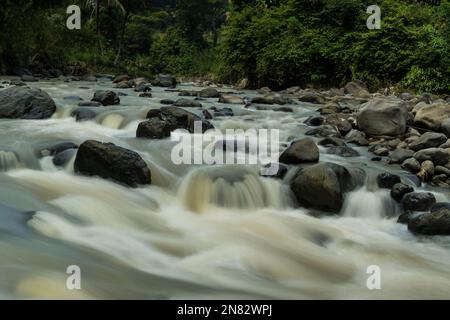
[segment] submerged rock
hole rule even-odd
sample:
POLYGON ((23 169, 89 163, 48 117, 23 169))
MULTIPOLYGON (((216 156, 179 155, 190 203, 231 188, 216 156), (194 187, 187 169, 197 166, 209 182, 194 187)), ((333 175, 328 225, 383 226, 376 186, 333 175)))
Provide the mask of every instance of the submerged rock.
POLYGON ((110 179, 116 182, 132 187, 137 187, 141 185, 151 184, 151 174, 150 170, 145 162, 138 153, 115 145, 111 143, 104 143, 92 140, 89 140, 81 144, 77 153, 74 165, 74 169, 76 173, 88 176, 98 176, 106 179, 110 179))
POLYGON ((51 117, 56 110, 56 105, 52 98, 45 92, 40 89, 14 86, 0 91, 0 118, 17 119, 46 119, 51 117))
POLYGON ((333 163, 321 163, 314 165, 299 169, 289 185, 300 204, 334 213, 338 213, 341 209, 344 201, 344 197, 346 193, 355 189, 361 182, 364 172, 351 171, 344 167, 333 163))

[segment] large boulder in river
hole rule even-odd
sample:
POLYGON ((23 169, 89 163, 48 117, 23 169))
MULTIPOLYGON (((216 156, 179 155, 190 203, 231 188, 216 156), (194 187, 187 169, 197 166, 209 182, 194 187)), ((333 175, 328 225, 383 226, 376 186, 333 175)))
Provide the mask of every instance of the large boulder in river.
POLYGON ((442 103, 436 103, 438 104, 427 105, 419 109, 416 114, 414 120, 414 125, 420 127, 436 131, 440 130, 442 122, 450 117, 450 104, 442 103))
POLYGON ((279 159, 281 163, 289 164, 312 163, 319 161, 319 150, 317 146, 313 140, 309 138, 305 138, 293 142, 281 155, 279 159))
POLYGON ((37 88, 19 87, 11 87, 0 91, 0 118, 17 119, 43 119, 50 118, 56 110, 56 105, 52 98, 45 92, 37 88))
POLYGON ((140 123, 137 130, 136 135, 139 138, 163 139, 169 137, 172 131, 179 129, 184 129, 194 134, 196 121, 201 125, 201 131, 204 132, 210 129, 215 129, 209 121, 203 119, 199 116, 184 109, 172 106, 167 107, 163 107, 159 109, 153 109, 148 112, 147 117, 149 120, 140 123))
POLYGON ((176 87, 177 83, 177 81, 175 77, 171 75, 161 74, 157 76, 151 81, 152 86, 169 87, 176 87))
POLYGON ((426 132, 416 140, 412 142, 409 146, 410 149, 416 151, 429 148, 438 147, 447 141, 447 138, 445 134, 438 133, 434 132, 426 132))
POLYGON ((115 145, 111 143, 104 143, 92 140, 89 140, 81 144, 77 153, 74 165, 74 169, 76 173, 89 176, 98 176, 106 179, 110 179, 116 182, 132 187, 137 187, 141 185, 151 184, 151 174, 150 170, 145 162, 138 153, 115 145))
POLYGON ((112 105, 116 105, 120 104, 120 99, 118 95, 114 92, 113 91, 109 91, 99 90, 94 93, 94 98, 93 96, 92 101, 95 101, 100 103, 104 106, 112 105))
POLYGON ((412 232, 417 234, 430 235, 450 235, 450 210, 446 208, 441 208, 439 210, 423 214, 411 219, 408 224, 408 229, 412 232))
POLYGON ((381 97, 377 97, 364 104, 357 116, 357 124, 360 130, 361 130, 370 136, 397 136, 405 134, 408 117, 408 113, 406 105, 404 101, 397 99, 389 99, 381 97))
POLYGON ((197 94, 201 97, 204 98, 219 98, 220 96, 220 94, 216 89, 212 88, 206 88, 202 90, 197 94))
POLYGON ((290 187, 297 199, 299 203, 308 206, 330 212, 337 213, 341 210, 344 201, 344 197, 346 193, 353 190, 363 182, 364 173, 350 170, 337 164, 331 163, 321 163, 299 169, 291 182, 290 187))

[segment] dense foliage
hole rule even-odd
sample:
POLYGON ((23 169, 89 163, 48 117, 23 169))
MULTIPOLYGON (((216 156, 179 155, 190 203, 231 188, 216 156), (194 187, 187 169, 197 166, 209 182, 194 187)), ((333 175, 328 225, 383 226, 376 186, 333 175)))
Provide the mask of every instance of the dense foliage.
POLYGON ((270 85, 274 89, 293 85, 338 86, 352 79, 364 79, 373 89, 396 84, 419 91, 450 92, 450 0, 443 0, 439 6, 432 6, 412 0, 380 0, 376 2, 381 8, 381 30, 369 30, 365 24, 369 14, 365 11, 372 1, 359 0, 100 0, 98 7, 95 0, 1 0, 0 8, 0 73, 13 72, 19 68, 29 68, 34 65, 48 65, 65 70, 69 65, 84 64, 94 71, 108 70, 142 75, 166 72, 181 75, 208 75, 225 82, 236 82, 246 77, 252 86, 270 85), (68 30, 65 25, 67 17, 66 9, 69 4, 78 4, 82 9, 82 30, 68 30))

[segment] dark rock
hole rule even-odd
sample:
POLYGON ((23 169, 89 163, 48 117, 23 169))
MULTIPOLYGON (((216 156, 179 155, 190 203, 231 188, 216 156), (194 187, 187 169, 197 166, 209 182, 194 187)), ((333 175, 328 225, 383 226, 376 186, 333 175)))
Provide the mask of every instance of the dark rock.
POLYGON ((319 150, 317 146, 314 141, 308 138, 304 138, 293 142, 281 155, 279 161, 282 163, 289 164, 312 163, 319 161, 319 150))
POLYGON ((446 202, 438 202, 432 206, 430 210, 430 212, 433 212, 438 211, 442 209, 445 209, 450 210, 450 203, 446 202))
POLYGON ((414 192, 414 188, 410 186, 403 183, 396 183, 392 188, 390 192, 391 197, 398 202, 402 202, 401 201, 406 194, 409 193, 414 192))
POLYGON ((103 143, 96 141, 90 140, 81 144, 77 153, 74 165, 74 169, 76 173, 89 176, 98 176, 106 179, 110 179, 116 182, 132 187, 149 184, 151 183, 151 174, 150 170, 145 162, 138 153, 115 145, 111 143, 103 143))
POLYGON ((160 104, 167 105, 172 105, 176 102, 174 100, 168 99, 162 99, 161 101, 160 99, 160 104))
POLYGON ((321 116, 309 116, 304 122, 306 125, 311 126, 319 126, 323 124, 325 120, 325 117, 321 116))
POLYGON ((325 102, 325 98, 318 94, 313 92, 304 92, 297 97, 299 101, 304 102, 306 102, 314 104, 324 104, 325 102))
POLYGON ((450 235, 450 210, 443 208, 442 209, 432 212, 421 215, 416 218, 410 220, 408 224, 408 229, 412 232, 416 234, 431 235, 450 235))
POLYGON ((436 203, 436 199, 435 197, 432 193, 426 192, 413 192, 406 194, 403 198, 402 203, 405 210, 416 211, 427 211, 436 203))
POLYGON ((379 188, 391 189, 395 184, 400 183, 401 183, 401 178, 397 175, 396 175, 386 172, 379 174, 377 178, 377 181, 379 188))
POLYGON ((82 101, 83 99, 81 97, 77 96, 67 96, 63 98, 65 100, 74 101, 74 102, 78 101, 82 101))
POLYGON ((62 167, 66 165, 72 158, 75 154, 76 153, 76 149, 67 149, 55 155, 53 159, 52 160, 53 164, 58 167, 62 167))
POLYGON ((447 141, 447 139, 446 135, 438 133, 432 132, 426 132, 416 140, 409 145, 410 150, 418 151, 424 149, 432 148, 434 147, 438 147, 447 141))
POLYGON ((450 169, 447 168, 443 166, 436 166, 434 169, 434 173, 437 174, 443 174, 447 176, 450 176, 450 169))
POLYGON ((413 157, 414 153, 414 151, 406 149, 397 149, 395 150, 389 154, 389 161, 387 161, 391 164, 394 164, 403 163, 405 160, 410 158, 413 157))
POLYGON ((448 163, 450 159, 450 154, 446 149, 436 148, 427 148, 429 149, 424 149, 419 151, 414 154, 414 158, 420 162, 422 162, 428 160, 432 161, 435 165, 444 165, 448 163))
POLYGON ((152 86, 169 87, 176 87, 177 83, 177 82, 176 78, 170 75, 167 75, 161 74, 157 76, 151 81, 152 86))
POLYGON ((220 94, 216 89, 212 88, 208 88, 201 90, 198 95, 201 97, 206 98, 219 98, 220 96, 220 94))
POLYGON ((34 88, 20 87, 10 87, 0 91, 0 118, 17 119, 43 119, 50 118, 56 110, 56 106, 52 98, 45 92, 39 89, 34 88))
POLYGON ((321 163, 299 169, 291 182, 290 187, 297 199, 299 203, 305 205, 331 212, 337 213, 341 210, 344 200, 345 194, 350 191, 354 190, 358 185, 359 178, 355 178, 349 170, 342 166, 332 163, 321 163))
POLYGON ((119 95, 112 91, 108 91, 98 90, 100 91, 96 91, 92 100, 92 101, 96 101, 100 103, 104 106, 112 105, 116 105, 120 104, 120 100, 119 95))
POLYGON ((72 142, 62 142, 45 148, 40 151, 40 156, 49 156, 49 155, 53 156, 64 151, 72 149, 77 149, 78 145, 72 142))
POLYGON ((352 126, 348 120, 337 114, 332 114, 334 115, 328 115, 326 118, 325 123, 334 127, 338 129, 338 130, 342 135, 346 135, 348 133, 352 130, 352 126))
POLYGON ((151 84, 143 82, 142 82, 135 87, 134 91, 137 92, 148 92, 152 91, 151 84))
POLYGON ((150 110, 147 116, 149 120, 139 124, 136 135, 140 138, 146 138, 161 139, 169 137, 171 132, 180 129, 185 129, 192 133, 194 132, 195 126, 195 122, 201 122, 201 128, 203 132, 214 128, 209 122, 192 113, 177 107, 170 106, 168 107, 163 107, 158 110, 150 110))
POLYGON ((140 92, 139 97, 146 98, 152 98, 152 93, 148 92, 144 92, 142 93, 141 94, 140 92))
POLYGON ((117 76, 113 79, 113 83, 116 83, 127 82, 131 79, 130 76, 126 75, 119 75, 117 76))

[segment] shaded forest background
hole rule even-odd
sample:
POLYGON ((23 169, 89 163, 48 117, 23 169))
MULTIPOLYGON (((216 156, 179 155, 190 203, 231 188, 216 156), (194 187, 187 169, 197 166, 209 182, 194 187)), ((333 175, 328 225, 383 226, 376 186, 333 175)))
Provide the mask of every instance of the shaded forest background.
POLYGON ((149 76, 159 73, 169 73, 181 76, 197 76, 228 83, 239 83, 245 78, 250 87, 268 86, 277 89, 296 85, 322 87, 339 86, 353 79, 363 80, 373 89, 394 85, 412 90, 447 94, 450 90, 450 0, 443 0, 438 7, 409 0, 379 0, 375 1, 353 0, 100 0, 97 11, 97 0, 1 0, 0 7, 0 74, 19 74, 25 71, 58 73, 111 72, 142 76, 149 76), (366 21, 369 16, 365 9, 374 2, 383 10, 381 30, 367 30, 366 21), (77 3, 82 9, 82 30, 67 30, 67 6, 77 3))

